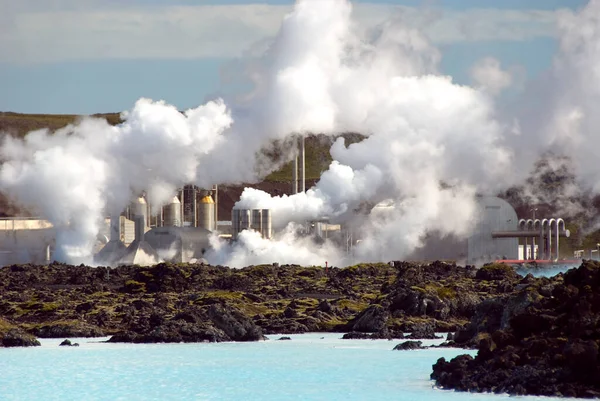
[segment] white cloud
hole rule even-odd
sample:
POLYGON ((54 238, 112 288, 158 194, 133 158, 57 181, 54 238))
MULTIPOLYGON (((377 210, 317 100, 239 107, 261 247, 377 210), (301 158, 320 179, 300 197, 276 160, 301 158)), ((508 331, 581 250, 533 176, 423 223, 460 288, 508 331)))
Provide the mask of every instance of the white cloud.
MULTIPOLYGON (((79 60, 154 58, 173 59, 185 59, 209 57, 238 57, 252 46, 273 36, 279 27, 283 17, 293 8, 287 5, 243 4, 239 5, 155 6, 141 6, 129 1, 125 7, 122 2, 90 0, 75 1, 69 0, 46 2, 31 0, 12 1, 0 0, 0 34, 0 62, 27 63, 79 60)), ((393 15, 401 17, 403 21, 423 30, 435 44, 463 41, 502 40, 528 40, 539 36, 554 36, 556 13, 552 11, 475 9, 462 12, 454 11, 430 10, 379 4, 361 3, 354 6, 354 16, 358 23, 357 29, 365 29, 381 23, 393 15)))

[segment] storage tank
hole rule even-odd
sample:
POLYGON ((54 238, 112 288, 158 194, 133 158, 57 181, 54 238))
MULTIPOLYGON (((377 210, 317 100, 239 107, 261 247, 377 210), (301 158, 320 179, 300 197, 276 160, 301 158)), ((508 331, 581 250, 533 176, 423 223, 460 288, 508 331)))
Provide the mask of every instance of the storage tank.
POLYGON ((234 239, 237 238, 237 235, 240 231, 240 210, 238 209, 233 209, 232 212, 232 236, 234 239))
POLYGON ((261 233, 264 239, 271 239, 272 233, 272 222, 271 213, 270 209, 262 209, 261 216, 261 233))
POLYGON ((238 228, 240 232, 244 230, 252 228, 251 227, 251 211, 248 209, 244 209, 240 210, 240 223, 238 228))
POLYGON ((214 230, 214 215, 215 205, 214 201, 211 196, 210 192, 205 192, 199 202, 197 210, 197 226, 210 231, 214 230))
POLYGON ((252 209, 251 214, 251 229, 262 234, 262 210, 260 209, 252 209))
POLYGON ((139 197, 130 204, 130 220, 134 220, 135 216, 144 216, 144 225, 147 226, 149 222, 148 217, 148 210, 147 203, 143 197, 139 197))
POLYGON ((163 226, 177 226, 177 227, 181 226, 181 203, 176 195, 174 196, 170 202, 163 207, 163 226))

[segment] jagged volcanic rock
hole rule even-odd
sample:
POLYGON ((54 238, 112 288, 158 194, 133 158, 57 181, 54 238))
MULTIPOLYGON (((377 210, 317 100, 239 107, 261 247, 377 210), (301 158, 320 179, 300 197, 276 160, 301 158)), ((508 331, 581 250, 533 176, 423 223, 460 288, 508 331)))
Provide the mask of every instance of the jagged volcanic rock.
POLYGON ((600 397, 600 360, 599 356, 600 332, 600 263, 585 261, 581 266, 555 278, 531 282, 513 296, 489 301, 480 307, 467 330, 467 334, 459 332, 455 339, 459 343, 465 338, 474 335, 479 351, 475 358, 464 355, 455 358, 449 362, 442 358, 434 365, 431 377, 440 386, 455 390, 554 396, 583 397, 600 397), (486 324, 483 320, 485 315, 489 320, 486 324))

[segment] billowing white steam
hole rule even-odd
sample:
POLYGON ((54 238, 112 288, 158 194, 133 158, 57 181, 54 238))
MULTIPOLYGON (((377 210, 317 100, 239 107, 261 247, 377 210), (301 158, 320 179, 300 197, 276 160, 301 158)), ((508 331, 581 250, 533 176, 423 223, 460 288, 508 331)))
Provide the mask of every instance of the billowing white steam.
MULTIPOLYGON (((321 9, 314 3, 303 2, 284 22, 276 45, 286 49, 285 39, 301 37, 304 43, 319 43, 319 37, 332 26, 331 50, 322 58, 320 45, 304 48, 299 67, 286 67, 275 75, 285 77, 299 73, 295 78, 276 81, 275 90, 292 98, 308 99, 306 107, 287 101, 282 114, 289 114, 287 107, 310 112, 291 114, 302 119, 284 128, 288 131, 338 133, 345 130, 370 134, 365 141, 346 147, 341 138, 330 148, 334 161, 313 189, 293 196, 272 197, 254 189, 246 189, 237 207, 246 208, 272 208, 274 227, 282 228, 290 221, 300 221, 328 216, 348 224, 359 221, 362 240, 355 250, 355 258, 363 260, 381 260, 404 257, 420 245, 426 232, 436 231, 443 235, 467 233, 473 220, 475 185, 488 190, 501 184, 511 160, 511 153, 502 146, 502 128, 492 119, 492 104, 486 95, 470 88, 453 84, 450 78, 429 74, 437 69, 435 63, 422 60, 436 60, 437 52, 418 33, 390 23, 384 26, 374 42, 367 43, 353 36, 346 3, 333 1, 328 3, 342 6, 344 13, 329 7, 321 9), (353 212, 365 203, 373 205, 392 198, 397 206, 384 217, 368 218, 353 212), (319 77, 307 85, 307 77, 319 77), (306 77, 301 71, 311 71, 306 77)), ((276 65, 286 65, 284 61, 276 60, 276 65)))
POLYGON ((150 199, 155 205, 168 200, 179 186, 197 180, 199 164, 203 156, 219 144, 223 132, 233 122, 222 102, 211 102, 181 115, 173 106, 140 98, 131 112, 125 114, 126 122, 114 128, 101 119, 85 119, 75 125, 64 128, 52 135, 44 130, 28 134, 23 140, 5 136, 0 156, 5 161, 0 172, 0 188, 23 207, 40 214, 52 222, 57 231, 55 259, 75 262, 89 260, 102 221, 106 213, 121 213, 134 195, 146 190, 150 199))
POLYGON ((492 95, 496 95, 511 85, 513 80, 512 76, 510 72, 502 69, 500 61, 492 57, 487 57, 479 61, 471 68, 471 78, 476 86, 491 93, 492 95))
POLYGON ((600 0, 591 0, 586 6, 576 12, 565 10, 558 12, 558 26, 560 47, 548 72, 528 84, 522 98, 514 100, 512 108, 503 111, 507 119, 515 118, 517 128, 516 135, 506 137, 511 147, 517 151, 515 170, 527 174, 532 173, 533 185, 525 185, 524 198, 529 200, 531 204, 550 203, 562 211, 564 217, 583 215, 593 218, 594 210, 591 205, 582 205, 581 200, 591 195, 600 193, 600 172, 597 161, 600 156, 599 136, 600 118, 600 69, 600 0), (546 166, 541 172, 553 170, 563 176, 565 167, 577 179, 564 181, 558 186, 539 182, 539 172, 534 165, 544 152, 547 159, 542 164, 546 166), (535 191, 541 186, 546 187, 539 191, 535 191))
MULTIPOLYGON (((401 20, 390 20, 364 38, 355 36, 350 5, 347 0, 300 0, 291 14, 286 17, 276 38, 252 76, 256 84, 253 92, 230 110, 219 99, 182 114, 170 105, 141 98, 117 128, 97 119, 86 119, 51 136, 46 132, 31 133, 24 141, 6 138, 1 150, 4 163, 0 172, 0 190, 28 209, 39 212, 58 228, 59 258, 70 261, 88 258, 104 213, 121 212, 133 195, 146 190, 153 206, 168 201, 177 187, 190 182, 205 187, 222 183, 254 182, 275 166, 266 166, 256 153, 276 139, 285 140, 294 135, 310 132, 330 134, 353 131, 369 135, 365 141, 348 146, 340 139, 330 148, 334 161, 314 188, 295 196, 272 197, 260 191, 246 188, 238 207, 272 208, 275 227, 285 228, 276 241, 268 242, 251 233, 243 233, 237 245, 232 246, 213 240, 213 250, 207 254, 208 261, 236 266, 267 262, 314 264, 350 262, 346 255, 327 244, 317 246, 295 236, 296 226, 287 224, 325 216, 361 229, 363 239, 355 249, 354 258, 361 260, 386 260, 405 257, 421 245, 426 233, 462 236, 468 233, 474 217, 474 193, 494 191, 513 181, 512 166, 524 157, 534 156, 547 146, 567 145, 591 160, 595 153, 585 144, 600 119, 592 113, 598 109, 600 44, 600 1, 593 1, 579 14, 564 14, 561 27, 565 33, 552 77, 562 97, 548 96, 541 115, 547 127, 522 118, 515 123, 511 114, 506 125, 498 122, 489 92, 454 84, 450 78, 437 75, 440 54, 420 33, 403 25, 401 20), (370 212, 372 206, 391 198, 395 208, 370 212), (514 136, 512 126, 521 126, 521 136, 514 136)), ((583 162, 582 171, 593 175, 592 162, 583 162)), ((494 87, 497 91, 508 84, 504 76, 494 87)))

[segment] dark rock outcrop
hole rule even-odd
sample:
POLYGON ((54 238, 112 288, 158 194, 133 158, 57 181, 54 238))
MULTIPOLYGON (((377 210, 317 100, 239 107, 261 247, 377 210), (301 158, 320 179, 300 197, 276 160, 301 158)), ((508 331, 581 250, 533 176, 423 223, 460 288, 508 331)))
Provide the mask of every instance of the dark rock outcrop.
POLYGON ((69 339, 65 339, 58 345, 61 346, 72 346, 77 347, 80 345, 77 343, 72 343, 69 339))
POLYGON ((233 308, 220 305, 211 305, 208 310, 208 316, 216 328, 221 330, 233 341, 254 341, 263 340, 264 336, 261 329, 252 322, 253 321, 239 311, 233 308))
POLYGON ((437 339, 442 337, 436 335, 434 326, 431 322, 426 324, 421 324, 415 325, 411 333, 407 338, 412 339, 437 339))
POLYGON ((581 266, 553 279, 551 284, 544 280, 526 283, 516 295, 496 301, 491 301, 481 307, 488 309, 490 322, 484 322, 484 315, 473 317, 468 336, 460 331, 454 340, 461 341, 467 338, 477 344, 478 352, 475 358, 463 355, 447 361, 442 357, 434 366, 431 376, 439 386, 456 390, 552 396, 561 396, 590 398, 600 396, 600 359, 599 354, 600 332, 600 263, 585 261, 581 266))
POLYGON ((66 323, 53 323, 42 325, 31 330, 31 333, 40 338, 50 338, 73 337, 102 337, 106 335, 101 329, 94 325, 92 325, 82 322, 70 322, 66 323))
POLYGON ((67 338, 113 335, 113 341, 159 342, 170 341, 252 341, 262 338, 262 334, 286 334, 324 331, 369 333, 369 338, 403 338, 403 332, 414 332, 413 337, 432 338, 432 333, 454 331, 468 323, 481 300, 503 294, 508 296, 518 285, 532 285, 509 272, 478 274, 476 269, 443 262, 427 264, 395 262, 390 264, 362 264, 340 269, 273 264, 234 269, 203 264, 183 264, 163 263, 150 267, 128 266, 94 268, 54 263, 45 266, 17 265, 0 268, 0 314, 39 337, 67 338))
POLYGON ((406 338, 402 332, 391 332, 386 329, 383 329, 378 332, 374 333, 354 332, 345 333, 342 337, 342 339, 372 339, 370 340, 379 339, 389 339, 387 340, 396 339, 401 339, 406 338))
POLYGON ((424 349, 428 348, 422 346, 422 341, 406 341, 404 342, 399 344, 394 347, 393 350, 410 350, 424 349))
POLYGON ((5 347, 20 347, 39 346, 41 345, 37 339, 31 335, 20 329, 15 327, 10 327, 6 331, 0 332, 0 346, 5 347))
POLYGON ((349 331, 362 332, 377 332, 384 329, 389 315, 388 310, 380 305, 375 304, 370 306, 359 314, 359 315, 348 323, 349 331))

